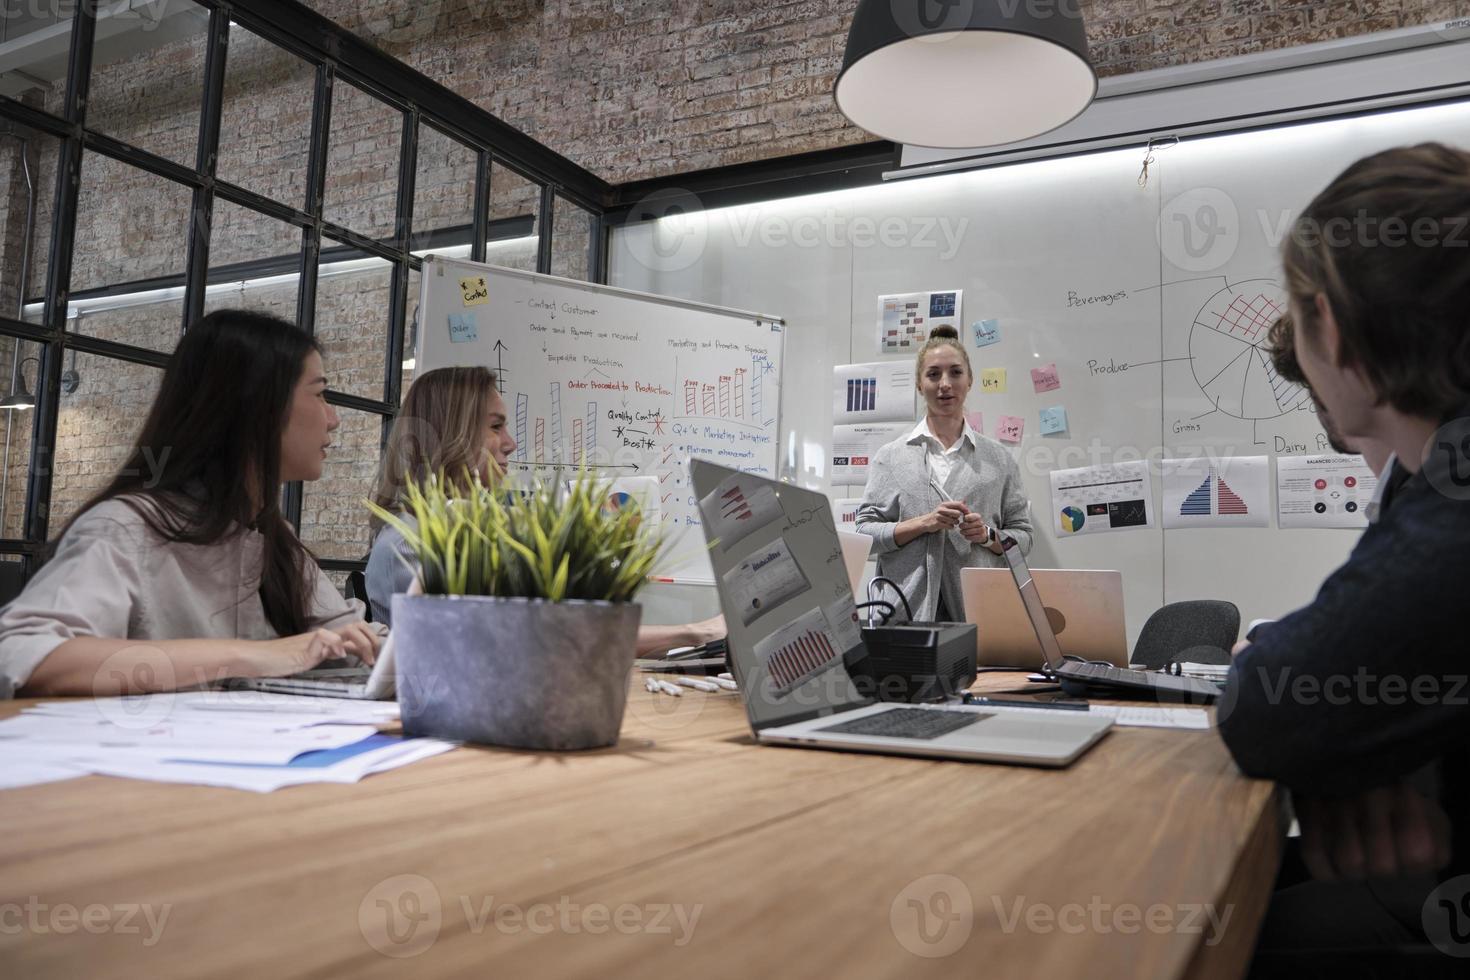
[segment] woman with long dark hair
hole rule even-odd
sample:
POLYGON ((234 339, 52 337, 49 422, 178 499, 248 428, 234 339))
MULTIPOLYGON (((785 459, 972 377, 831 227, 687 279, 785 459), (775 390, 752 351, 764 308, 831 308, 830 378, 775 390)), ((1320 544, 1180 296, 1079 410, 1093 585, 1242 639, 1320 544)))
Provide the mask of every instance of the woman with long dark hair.
POLYGON ((208 315, 184 333, 132 452, 116 476, 66 524, 47 561, 17 598, 0 613, 0 695, 135 693, 192 686, 231 677, 287 675, 349 653, 370 664, 378 646, 378 631, 362 621, 361 605, 345 601, 315 563, 279 510, 282 483, 318 480, 338 417, 325 398, 327 383, 318 346, 310 336, 285 321, 255 313, 227 310, 208 315))
MULTIPOLYGON (((411 386, 387 442, 373 501, 389 511, 402 511, 404 487, 410 482, 420 482, 436 474, 452 482, 467 474, 476 474, 484 485, 500 482, 516 443, 507 429, 506 407, 497 385, 496 373, 483 366, 437 368, 420 375, 411 386)), ((413 555, 400 532, 374 517, 375 536, 366 571, 366 585, 375 622, 390 622, 392 595, 406 592, 415 574, 413 555)), ((637 650, 642 656, 676 647, 700 645, 726 635, 722 615, 701 622, 677 625, 646 625, 639 628, 637 650)), ((399 515, 412 524, 413 515, 399 515)))

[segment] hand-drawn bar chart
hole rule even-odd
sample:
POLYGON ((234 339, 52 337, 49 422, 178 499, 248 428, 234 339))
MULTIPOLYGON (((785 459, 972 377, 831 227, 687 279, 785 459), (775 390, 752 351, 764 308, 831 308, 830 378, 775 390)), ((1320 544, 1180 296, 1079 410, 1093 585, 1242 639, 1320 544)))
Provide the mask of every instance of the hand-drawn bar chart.
POLYGON ((768 360, 753 355, 750 368, 737 368, 728 374, 719 374, 712 377, 689 377, 683 379, 681 385, 682 418, 722 419, 760 426, 769 425, 772 420, 764 414, 766 376, 774 371, 768 360))

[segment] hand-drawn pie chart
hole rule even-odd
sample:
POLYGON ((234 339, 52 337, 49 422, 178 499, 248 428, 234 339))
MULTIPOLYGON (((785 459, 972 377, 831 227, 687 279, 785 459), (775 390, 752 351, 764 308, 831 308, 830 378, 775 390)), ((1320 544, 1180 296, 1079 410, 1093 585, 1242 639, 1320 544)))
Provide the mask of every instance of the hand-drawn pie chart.
POLYGON ((1288 301, 1280 285, 1271 279, 1255 279, 1229 285, 1215 293, 1200 309, 1192 325, 1189 350, 1193 374, 1203 393, 1219 411, 1244 420, 1266 420, 1292 412, 1310 397, 1306 389, 1280 377, 1272 366, 1267 339, 1270 327, 1288 308, 1288 301))

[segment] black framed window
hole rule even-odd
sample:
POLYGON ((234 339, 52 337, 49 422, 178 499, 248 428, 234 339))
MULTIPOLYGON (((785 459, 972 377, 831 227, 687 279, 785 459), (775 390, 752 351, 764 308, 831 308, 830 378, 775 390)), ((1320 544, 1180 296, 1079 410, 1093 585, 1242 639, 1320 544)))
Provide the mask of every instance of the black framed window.
POLYGON ((213 0, 181 0, 150 12, 99 18, 97 4, 60 4, 5 23, 5 42, 34 33, 39 41, 8 46, 0 74, 0 393, 8 407, 0 410, 0 561, 26 565, 124 459, 178 339, 196 317, 217 308, 246 307, 282 315, 318 337, 342 424, 322 481, 285 488, 285 511, 333 576, 361 566, 368 544, 367 508, 384 438, 412 374, 412 331, 422 254, 437 251, 547 272, 562 243, 573 271, 600 279, 599 260, 577 267, 573 247, 612 199, 612 187, 293 0, 226 5, 213 0), (564 232, 539 219, 555 199, 567 220, 564 232))
POLYGON ((317 70, 313 64, 240 25, 231 24, 228 34, 228 54, 223 78, 217 177, 254 193, 302 210, 307 206, 307 185, 317 70))
POLYGON ((58 531, 90 497, 108 483, 125 460, 161 383, 163 371, 157 366, 72 350, 67 353, 65 380, 60 394, 55 451, 52 461, 51 523, 58 531))
POLYGON ((486 261, 497 265, 528 271, 538 271, 539 242, 541 233, 540 214, 544 187, 497 161, 491 168, 486 255, 486 261))
POLYGON ((99 21, 94 34, 87 122, 89 129, 184 166, 192 166, 196 158, 210 19, 209 9, 186 0, 173 0, 147 8, 135 8, 133 16, 115 14, 99 21))
POLYGON ((69 329, 81 335, 169 354, 176 347, 184 320, 185 298, 182 286, 187 264, 190 223, 193 218, 193 188, 98 152, 84 150, 75 215, 69 329))

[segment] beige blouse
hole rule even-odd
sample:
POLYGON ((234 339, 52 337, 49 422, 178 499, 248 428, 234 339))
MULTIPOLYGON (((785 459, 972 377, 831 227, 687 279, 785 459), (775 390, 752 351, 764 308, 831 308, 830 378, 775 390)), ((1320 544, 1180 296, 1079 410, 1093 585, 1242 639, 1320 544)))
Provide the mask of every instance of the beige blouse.
MULTIPOLYGON (((112 499, 89 510, 64 534, 52 559, 37 572, 17 598, 0 611, 0 698, 10 698, 28 679, 35 668, 54 648, 77 636, 146 640, 199 638, 265 640, 279 636, 268 621, 258 591, 263 562, 263 535, 246 529, 211 546, 171 543, 157 536, 123 499, 112 499)), ((310 628, 337 628, 363 619, 363 603, 343 597, 321 571, 316 569, 310 628)))

